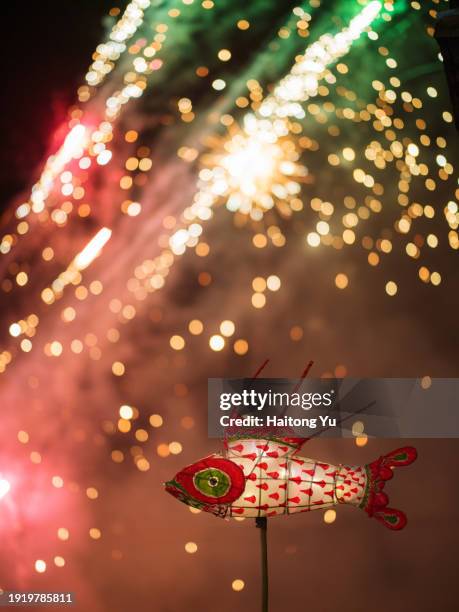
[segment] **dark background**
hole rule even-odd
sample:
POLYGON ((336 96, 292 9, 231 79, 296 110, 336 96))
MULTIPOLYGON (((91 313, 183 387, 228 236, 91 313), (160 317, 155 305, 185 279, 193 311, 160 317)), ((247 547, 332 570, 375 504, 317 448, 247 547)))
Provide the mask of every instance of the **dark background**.
POLYGON ((2 146, 0 152, 0 210, 4 209, 10 198, 30 185, 31 173, 42 160, 50 145, 50 137, 65 118, 68 106, 75 101, 75 91, 89 65, 90 57, 102 37, 104 31, 103 22, 111 7, 122 5, 108 0, 79 0, 75 2, 52 0, 41 0, 27 3, 21 11, 14 2, 2 4, 3 31, 0 40, 0 67, 3 94, 0 98, 0 133, 2 137, 2 146))

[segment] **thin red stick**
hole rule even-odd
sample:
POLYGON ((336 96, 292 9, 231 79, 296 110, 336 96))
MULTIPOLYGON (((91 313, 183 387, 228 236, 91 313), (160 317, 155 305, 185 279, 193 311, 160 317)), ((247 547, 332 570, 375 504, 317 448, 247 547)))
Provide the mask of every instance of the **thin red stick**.
POLYGON ((263 363, 258 369, 252 378, 252 380, 257 378, 259 375, 269 362, 269 359, 266 359, 263 363))
POLYGON ((310 370, 314 362, 311 360, 307 365, 302 374, 300 379, 294 389, 293 392, 294 393, 299 389, 303 381, 306 377, 310 370))

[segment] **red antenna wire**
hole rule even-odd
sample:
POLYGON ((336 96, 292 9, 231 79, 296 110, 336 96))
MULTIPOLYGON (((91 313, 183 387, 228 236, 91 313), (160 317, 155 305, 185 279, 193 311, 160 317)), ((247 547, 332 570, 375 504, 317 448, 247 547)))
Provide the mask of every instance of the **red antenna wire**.
POLYGON ((263 363, 258 369, 252 378, 252 380, 256 379, 269 362, 269 359, 266 359, 263 363))
POLYGON ((310 370, 314 362, 311 359, 307 365, 302 374, 297 384, 293 390, 294 394, 300 387, 303 381, 306 377, 310 370))

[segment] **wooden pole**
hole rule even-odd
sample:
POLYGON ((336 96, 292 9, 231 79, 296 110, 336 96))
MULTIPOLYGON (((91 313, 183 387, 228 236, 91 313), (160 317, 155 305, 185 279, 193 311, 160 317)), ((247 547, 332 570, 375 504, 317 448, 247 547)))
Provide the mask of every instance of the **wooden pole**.
POLYGON ((268 612, 268 596, 269 592, 268 587, 268 563, 267 540, 267 517, 256 517, 256 527, 260 529, 260 540, 261 562, 261 583, 262 601, 261 612, 268 612))

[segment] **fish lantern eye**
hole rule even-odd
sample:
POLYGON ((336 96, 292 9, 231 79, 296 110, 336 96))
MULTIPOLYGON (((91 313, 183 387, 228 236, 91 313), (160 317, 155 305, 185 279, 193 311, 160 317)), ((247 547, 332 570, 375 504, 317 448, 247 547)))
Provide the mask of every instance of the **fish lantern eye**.
POLYGON ((235 462, 216 455, 212 455, 185 468, 175 476, 174 480, 168 483, 167 491, 176 496, 188 496, 189 500, 181 499, 191 506, 192 502, 212 506, 231 503, 240 497, 245 488, 245 477, 243 471, 235 462))
POLYGON ((219 498, 227 494, 231 486, 231 480, 226 473, 216 468, 208 468, 196 473, 193 478, 195 487, 204 495, 211 497, 219 498))

